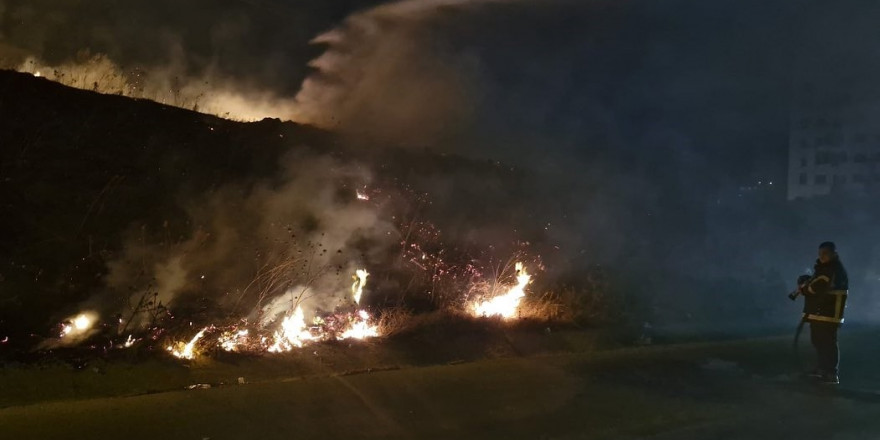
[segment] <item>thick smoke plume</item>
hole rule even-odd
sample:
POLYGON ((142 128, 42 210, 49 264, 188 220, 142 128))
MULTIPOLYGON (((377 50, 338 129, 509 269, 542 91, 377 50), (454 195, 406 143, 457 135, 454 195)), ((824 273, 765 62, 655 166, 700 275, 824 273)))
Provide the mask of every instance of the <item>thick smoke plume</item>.
POLYGON ((337 21, 359 6, 369 6, 369 1, 327 7, 312 1, 294 5, 269 0, 249 5, 188 5, 136 2, 123 8, 99 3, 90 6, 52 2, 20 2, 7 0, 0 4, 0 67, 31 73, 78 88, 145 99, 233 119, 250 121, 270 117, 351 131, 397 142, 423 142, 468 122, 476 93, 478 60, 457 55, 453 47, 432 46, 433 33, 427 31, 436 15, 447 8, 458 10, 489 1, 457 0, 405 1, 378 6, 351 15, 340 26, 337 21), (155 16, 156 11, 166 10, 172 17, 155 16), (109 15, 96 12, 105 7, 109 15), (323 50, 323 55, 307 62, 323 50))
POLYGON ((297 118, 293 97, 309 70, 306 63, 319 52, 308 44, 314 36, 331 27, 353 10, 373 3, 369 1, 343 1, 328 5, 322 1, 288 2, 277 0, 263 0, 252 2, 201 1, 187 2, 134 0, 123 4, 107 0, 76 2, 2 0, 0 4, 0 68, 15 69, 41 75, 80 88, 147 99, 240 120, 251 120, 272 117, 288 120, 297 118))
POLYGON ((437 146, 436 140, 456 132, 473 120, 475 106, 480 96, 480 70, 479 60, 446 44, 446 38, 434 31, 438 15, 445 13, 459 14, 477 5, 494 2, 469 0, 409 0, 382 5, 350 16, 339 26, 316 37, 311 43, 327 48, 323 54, 308 64, 316 71, 305 80, 296 98, 301 110, 301 121, 339 130, 385 142, 437 146))

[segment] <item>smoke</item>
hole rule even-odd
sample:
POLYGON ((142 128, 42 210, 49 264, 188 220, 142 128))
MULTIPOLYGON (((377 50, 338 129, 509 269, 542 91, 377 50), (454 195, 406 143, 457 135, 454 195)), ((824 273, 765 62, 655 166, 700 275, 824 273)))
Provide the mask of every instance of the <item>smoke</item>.
POLYGON ((479 60, 461 55, 453 47, 435 46, 430 26, 442 11, 459 11, 495 1, 452 0, 404 1, 377 6, 350 15, 341 25, 337 22, 360 6, 373 5, 371 1, 344 3, 331 7, 317 1, 290 3, 271 0, 249 4, 156 4, 152 2, 128 2, 124 7, 100 1, 85 5, 47 1, 25 2, 5 0, 0 6, 0 67, 36 74, 78 88, 145 99, 247 122, 267 117, 298 121, 370 136, 385 142, 416 143, 444 135, 469 121, 479 86, 479 60))
POLYGON ((159 241, 163 233, 152 234, 136 231, 127 242, 120 258, 110 263, 106 281, 108 292, 88 303, 115 304, 117 310, 104 312, 106 317, 121 311, 124 320, 134 319, 133 325, 146 325, 157 305, 192 312, 208 305, 213 318, 242 317, 270 319, 301 304, 309 313, 320 310, 327 311, 351 303, 350 288, 355 269, 379 262, 400 239, 395 227, 384 217, 380 206, 357 198, 355 190, 370 182, 371 175, 355 164, 348 164, 326 157, 305 157, 298 155, 284 158, 284 173, 274 179, 228 185, 204 196, 180 199, 192 226, 193 234, 181 240, 159 241))
POLYGON ((322 1, 289 2, 278 0, 218 3, 213 1, 178 2, 137 0, 121 4, 107 0, 76 2, 2 0, 0 4, 0 67, 35 73, 74 87, 147 99, 239 120, 256 120, 267 116, 288 120, 297 119, 293 96, 310 69, 305 63, 317 53, 308 41, 355 9, 373 3, 369 1, 346 1, 328 5, 322 1))
MULTIPOLYGON (((144 74, 146 89, 155 95, 164 90, 175 91, 162 99, 188 107, 222 95, 215 86, 247 98, 281 96, 298 87, 295 97, 279 105, 298 120, 343 132, 348 142, 369 148, 381 145, 426 147, 530 167, 534 172, 514 217, 498 210, 499 221, 518 224, 476 229, 465 215, 455 227, 459 236, 500 237, 524 223, 547 225, 547 245, 559 247, 558 259, 574 272, 589 264, 610 264, 635 273, 670 270, 684 277, 689 272, 710 272, 723 264, 702 254, 706 202, 729 183, 752 178, 757 167, 777 173, 775 166, 763 166, 762 145, 784 139, 785 110, 779 104, 789 88, 785 52, 791 37, 785 34, 786 13, 755 2, 693 7, 686 12, 645 2, 401 1, 362 10, 303 39, 303 45, 324 53, 315 57, 303 49, 299 76, 281 69, 282 79, 266 74, 265 62, 243 53, 250 43, 233 41, 232 35, 264 25, 255 16, 211 29, 224 43, 209 43, 209 52, 199 48, 199 37, 183 32, 163 39, 161 54, 144 74), (736 31, 744 18, 763 14, 771 17, 751 24, 748 32, 736 31), (239 61, 253 72, 238 72, 229 60, 239 61), (666 251, 682 256, 674 262, 662 259, 666 251), (734 169, 725 168, 734 157, 740 166, 734 169), (210 85, 202 96, 201 80, 210 85), (272 91, 261 95, 259 86, 272 91)), ((275 212, 264 193, 236 187, 218 192, 200 203, 186 203, 199 231, 165 258, 153 259, 147 272, 166 275, 155 280, 162 302, 183 304, 204 289, 217 290, 225 303, 235 304, 243 295, 250 311, 260 302, 246 292, 224 291, 256 277, 261 267, 240 243, 256 242, 275 251, 260 261, 283 261, 288 252, 310 252, 299 234, 296 245, 262 243, 252 231, 270 232, 264 224, 239 213, 275 212), (236 269, 226 269, 236 259, 236 269)), ((453 190, 434 188, 438 216, 456 218, 462 192, 475 192, 490 184, 480 176, 464 183, 454 170, 447 180, 456 182, 453 190)), ((136 273, 115 268, 109 280, 117 290, 136 273)), ((341 292, 350 273, 333 274, 341 292)), ((268 59, 275 58, 271 45, 255 51, 268 59)), ((345 272, 353 269, 335 261, 324 262, 345 272)), ((750 270, 755 262, 745 260, 737 270, 750 270)), ((129 65, 112 55, 115 66, 129 65)), ((154 249, 130 253, 155 255, 154 249)), ((297 282, 279 291, 295 290, 297 282)), ((279 225, 268 237, 278 237, 279 225)))
POLYGON ((437 146, 436 140, 457 132, 473 120, 474 112, 481 93, 480 60, 447 44, 447 36, 434 29, 439 14, 462 14, 479 5, 501 1, 447 0, 409 0, 382 5, 350 16, 339 26, 316 37, 311 43, 326 47, 322 55, 308 64, 316 70, 303 83, 296 99, 302 110, 302 121, 360 136, 367 136, 375 141, 407 145, 437 146))
MULTIPOLYGON (((795 47, 801 44, 795 7, 781 1, 640 1, 624 2, 412 0, 378 5, 366 2, 325 9, 322 2, 245 2, 235 5, 193 2, 171 8, 139 1, 124 9, 93 1, 88 7, 67 2, 6 2, 0 3, 1 56, 13 61, 15 67, 84 88, 142 97, 240 119, 274 116, 316 124, 345 134, 350 145, 424 147, 492 160, 497 166, 526 167, 532 174, 520 183, 518 208, 482 215, 489 204, 462 203, 462 193, 487 199, 510 192, 485 178, 453 170, 426 189, 436 201, 431 215, 446 217, 458 236, 496 242, 522 223, 546 225, 545 243, 573 273, 590 264, 613 265, 664 297, 664 306, 692 305, 688 292, 714 292, 699 298, 720 304, 728 291, 747 291, 761 308, 795 257, 789 249, 832 222, 812 218, 796 235, 776 192, 744 193, 759 181, 784 182, 795 47), (488 217, 508 224, 473 226, 488 217)), ((179 196, 196 232, 182 240, 153 241, 154 231, 133 230, 124 256, 113 264, 107 282, 112 291, 130 289, 131 279, 145 279, 161 303, 195 307, 205 295, 225 309, 248 313, 298 301, 305 286, 318 293, 312 308, 331 308, 346 289, 353 269, 386 251, 398 233, 369 205, 357 201, 351 184, 339 196, 340 181, 369 179, 367 175, 329 159, 309 159, 305 165, 289 162, 281 179, 231 185, 204 196, 179 196), (303 254, 324 269, 317 278, 311 268, 293 265, 278 285, 266 271, 303 254)), ((816 33, 826 49, 809 59, 822 67, 840 37, 832 30, 816 33)), ((870 51, 850 40, 844 57, 860 71, 856 56, 870 51)), ((852 28, 849 15, 835 18, 825 29, 852 28)), ((144 288, 124 297, 125 307, 136 308, 144 288)), ((738 316, 755 310, 709 311, 704 316, 738 316)))

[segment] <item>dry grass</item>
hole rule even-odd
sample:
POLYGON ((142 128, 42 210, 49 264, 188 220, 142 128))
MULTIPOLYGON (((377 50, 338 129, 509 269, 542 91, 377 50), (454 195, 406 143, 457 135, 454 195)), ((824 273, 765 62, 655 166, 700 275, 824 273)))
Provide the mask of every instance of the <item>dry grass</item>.
POLYGON ((386 308, 381 312, 378 322, 379 333, 386 337, 392 337, 406 332, 412 327, 414 314, 409 309, 402 307, 386 308))
POLYGON ((567 324, 573 324, 593 326, 603 325, 616 322, 622 318, 622 313, 620 301, 604 289, 583 287, 577 288, 570 286, 562 286, 549 289, 540 294, 526 296, 520 306, 518 314, 520 318, 567 324))
POLYGON ((524 298, 518 310, 518 316, 521 318, 552 322, 573 323, 577 313, 573 290, 568 289, 559 291, 547 291, 539 295, 531 295, 524 298))

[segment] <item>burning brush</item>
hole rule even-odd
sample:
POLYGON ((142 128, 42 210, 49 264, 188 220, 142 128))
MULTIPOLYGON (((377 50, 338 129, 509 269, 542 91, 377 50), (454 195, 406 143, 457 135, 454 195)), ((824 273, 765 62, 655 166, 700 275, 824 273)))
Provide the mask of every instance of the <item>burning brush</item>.
MULTIPOLYGON (((193 360, 206 350, 221 350, 227 352, 256 353, 276 353, 287 352, 319 341, 362 340, 381 336, 377 319, 359 306, 370 274, 364 269, 357 269, 352 277, 353 282, 350 288, 351 299, 354 306, 346 311, 318 314, 307 321, 307 314, 299 300, 300 296, 292 296, 289 312, 272 321, 253 324, 243 320, 237 324, 226 326, 207 325, 187 339, 174 341, 164 346, 165 351, 178 359, 193 360)), ((499 317, 503 319, 515 318, 532 278, 522 263, 518 261, 515 265, 515 285, 504 288, 502 294, 473 301, 467 306, 469 313, 476 317, 499 317)), ((84 312, 70 318, 62 324, 58 341, 71 344, 83 340, 95 332, 94 327, 98 321, 97 313, 84 312)), ((110 345, 115 348, 129 348, 144 340, 161 340, 166 329, 158 327, 152 328, 153 334, 139 339, 129 334, 127 339, 114 342, 110 345)))
POLYGON ((512 287, 505 293, 494 297, 490 299, 476 302, 472 304, 472 312, 474 316, 481 317, 488 317, 499 316, 505 319, 509 319, 515 317, 521 301, 525 296, 525 289, 531 280, 531 275, 528 274, 521 262, 517 262, 515 266, 517 284, 512 287))
MULTIPOLYGON (((360 309, 352 312, 328 314, 315 317, 309 325, 305 316, 305 312, 300 304, 296 304, 295 309, 281 319, 275 330, 270 333, 261 328, 252 329, 235 326, 222 330, 216 339, 204 339, 205 334, 218 330, 213 326, 205 327, 187 342, 182 340, 168 346, 167 351, 176 357, 189 360, 197 357, 199 341, 216 341, 216 347, 226 352, 259 352, 278 353, 290 351, 316 341, 355 339, 365 339, 379 336, 378 326, 366 310, 360 309)), ((358 269, 353 276, 354 281, 351 287, 352 298, 355 304, 359 305, 369 274, 365 269, 358 269)))

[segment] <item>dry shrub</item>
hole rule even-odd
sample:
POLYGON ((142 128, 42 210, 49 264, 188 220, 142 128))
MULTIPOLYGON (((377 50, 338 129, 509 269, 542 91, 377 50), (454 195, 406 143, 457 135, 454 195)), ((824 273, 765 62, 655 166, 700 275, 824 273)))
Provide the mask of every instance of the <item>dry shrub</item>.
POLYGON ((411 329, 414 323, 412 310, 402 307, 395 307, 382 310, 378 322, 379 333, 384 336, 392 336, 404 333, 411 329))
POLYGON ((407 310, 397 309, 388 309, 392 312, 386 316, 384 312, 380 317, 380 334, 386 337, 401 337, 405 339, 414 336, 425 338, 429 340, 446 340, 453 335, 459 335, 463 334, 470 335, 484 332, 489 328, 500 327, 504 326, 504 322, 499 318, 479 318, 455 310, 441 310, 425 313, 413 314, 407 310))
POLYGON ((520 305, 519 314, 521 318, 553 322, 594 326, 615 322, 622 318, 622 307, 619 301, 606 288, 596 288, 565 286, 560 286, 545 291, 539 295, 528 295, 520 305))
POLYGON ((550 290, 538 295, 529 295, 524 298, 519 307, 518 312, 519 317, 526 319, 567 323, 573 323, 575 314, 573 297, 571 288, 563 290, 550 290))

